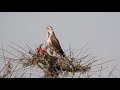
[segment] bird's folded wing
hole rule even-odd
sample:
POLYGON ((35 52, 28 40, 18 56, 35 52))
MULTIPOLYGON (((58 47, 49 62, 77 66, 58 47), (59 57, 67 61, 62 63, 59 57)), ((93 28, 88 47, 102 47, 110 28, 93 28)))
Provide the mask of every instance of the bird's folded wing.
POLYGON ((62 50, 62 49, 58 40, 54 35, 50 35, 52 36, 50 37, 53 47, 57 49, 58 50, 62 50))

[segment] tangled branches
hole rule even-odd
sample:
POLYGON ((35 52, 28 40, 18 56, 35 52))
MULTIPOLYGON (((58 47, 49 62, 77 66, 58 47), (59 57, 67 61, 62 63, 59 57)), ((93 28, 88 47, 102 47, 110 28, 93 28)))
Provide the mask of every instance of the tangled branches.
MULTIPOLYGON (((76 73, 79 73, 79 76, 76 77, 80 77, 81 73, 83 75, 87 74, 86 78, 87 77, 93 76, 91 75, 93 74, 89 75, 91 71, 92 69, 93 71, 93 67, 98 66, 104 64, 104 63, 97 65, 93 65, 97 60, 96 61, 96 57, 92 57, 91 55, 92 53, 85 55, 84 54, 87 50, 84 52, 83 53, 82 52, 85 47, 86 45, 81 49, 80 48, 80 51, 75 57, 76 52, 78 52, 79 50, 75 51, 70 48, 66 52, 68 51, 68 55, 65 56, 67 57, 62 58, 58 56, 55 56, 57 57, 51 55, 51 52, 47 51, 46 48, 42 48, 43 44, 42 44, 34 50, 33 50, 27 45, 28 50, 26 50, 20 46, 14 43, 11 43, 16 46, 18 47, 17 48, 9 45, 9 47, 18 52, 21 56, 18 56, 14 54, 13 53, 3 49, 3 46, 1 50, 3 53, 3 54, 1 58, 2 59, 4 60, 4 65, 0 72, 0 78, 26 78, 27 76, 34 77, 39 77, 41 78, 40 74, 43 74, 43 78, 55 78, 66 77, 70 75, 71 73, 72 77, 75 76, 76 73), (5 56, 4 52, 6 52, 11 55, 15 57, 17 58, 12 58, 5 56), (82 56, 79 59, 78 56, 82 53, 82 56), (35 74, 39 72, 41 72, 37 75, 35 74), (22 49, 20 50, 18 49, 22 49), (37 70, 39 71, 36 71, 37 70)), ((101 72, 102 69, 103 71, 103 68, 100 68, 100 70, 96 70, 101 72)))

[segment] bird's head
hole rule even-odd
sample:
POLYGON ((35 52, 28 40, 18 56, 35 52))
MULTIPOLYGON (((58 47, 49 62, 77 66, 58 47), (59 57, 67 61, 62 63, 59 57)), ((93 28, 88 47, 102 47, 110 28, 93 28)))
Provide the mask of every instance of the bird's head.
POLYGON ((48 35, 50 35, 54 34, 53 28, 50 26, 49 26, 46 28, 48 32, 48 35))

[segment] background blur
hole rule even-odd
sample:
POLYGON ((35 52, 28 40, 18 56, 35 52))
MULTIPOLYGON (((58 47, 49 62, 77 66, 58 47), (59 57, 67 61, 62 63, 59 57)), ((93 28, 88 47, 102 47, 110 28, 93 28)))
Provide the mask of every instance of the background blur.
POLYGON ((38 45, 45 42, 46 38, 46 32, 47 32, 45 28, 50 25, 54 28, 55 33, 59 40, 63 49, 65 50, 68 49, 70 44, 71 44, 72 48, 78 49, 82 47, 87 43, 88 43, 87 48, 90 48, 98 58, 105 58, 105 60, 116 59, 118 59, 117 65, 118 64, 120 63, 120 15, 120 13, 118 12, 0 12, 0 44, 4 44, 4 48, 10 41, 23 46, 24 48, 27 44, 33 48, 37 45, 38 45))

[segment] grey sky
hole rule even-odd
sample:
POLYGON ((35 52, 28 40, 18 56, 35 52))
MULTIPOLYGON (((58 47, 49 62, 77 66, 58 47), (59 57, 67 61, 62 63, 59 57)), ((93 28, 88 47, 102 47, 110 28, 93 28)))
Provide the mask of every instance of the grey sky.
POLYGON ((0 12, 0 42, 4 43, 5 44, 9 42, 9 41, 14 42, 21 45, 25 46, 25 44, 29 44, 30 46, 39 45, 40 43, 44 43, 44 42, 46 38, 46 33, 45 28, 49 25, 53 26, 53 27, 55 30, 55 32, 60 42, 63 49, 65 50, 69 48, 70 42, 72 45, 72 47, 78 49, 82 47, 87 43, 88 43, 87 49, 88 48, 92 48, 97 56, 102 58, 113 59, 120 59, 120 13, 118 12, 0 12))

